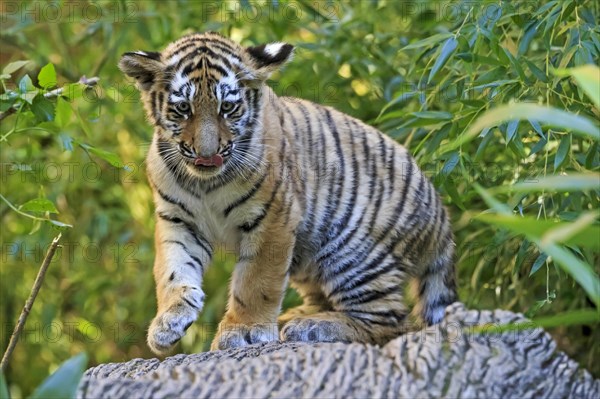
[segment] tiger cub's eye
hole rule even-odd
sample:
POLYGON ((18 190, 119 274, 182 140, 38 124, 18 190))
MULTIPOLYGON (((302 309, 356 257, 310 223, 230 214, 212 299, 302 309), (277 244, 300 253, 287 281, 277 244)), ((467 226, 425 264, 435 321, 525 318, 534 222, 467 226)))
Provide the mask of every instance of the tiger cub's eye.
POLYGON ((235 103, 227 101, 221 103, 220 110, 221 113, 227 113, 232 111, 235 107, 235 103))
POLYGON ((186 114, 189 113, 190 109, 190 107, 189 103, 185 102, 180 102, 176 104, 175 107, 178 112, 182 114, 186 114))

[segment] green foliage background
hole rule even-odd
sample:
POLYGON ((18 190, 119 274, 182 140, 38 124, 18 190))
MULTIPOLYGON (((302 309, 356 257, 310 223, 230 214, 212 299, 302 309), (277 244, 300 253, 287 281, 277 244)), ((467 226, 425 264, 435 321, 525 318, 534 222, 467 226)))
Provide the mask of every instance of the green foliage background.
MULTIPOLYGON (((116 67, 120 53, 132 50, 157 50, 187 32, 216 30, 246 45, 283 40, 298 46, 295 59, 270 82, 278 94, 300 97, 330 105, 376 126, 408 147, 435 183, 450 209, 457 240, 457 259, 461 300, 473 308, 505 308, 534 317, 592 309, 592 317, 572 326, 562 325, 549 329, 562 348, 598 376, 599 339, 597 288, 599 256, 598 218, 600 150, 593 131, 586 136, 530 119, 497 123, 461 145, 458 139, 487 110, 516 101, 551 106, 596 122, 600 111, 578 83, 563 69, 598 63, 600 51, 599 6, 595 1, 362 1, 350 2, 322 1, 131 2, 97 1, 71 4, 60 2, 3 2, 0 66, 23 59, 31 62, 3 77, 2 111, 24 102, 28 91, 33 104, 1 121, 1 194, 20 210, 41 219, 51 218, 74 226, 63 230, 62 249, 54 260, 13 357, 7 376, 13 397, 25 396, 65 359, 85 349, 92 364, 152 356, 145 344, 145 331, 155 311, 152 272, 153 205, 144 172, 144 157, 152 132, 145 121, 137 93, 116 67), (574 270, 548 257, 548 236, 544 242, 536 221, 575 222, 579 237, 557 241, 560 249, 585 266, 574 270), (58 88, 78 81, 82 76, 101 78, 97 87, 84 91, 79 85, 67 86, 71 98, 43 100, 34 90, 53 86, 37 75, 48 62, 55 66, 58 88), (533 183, 549 176, 562 176, 571 183, 569 189, 535 188, 512 190, 515 185, 533 183), (510 224, 473 217, 490 210, 509 212, 510 224), (578 270, 586 272, 592 287, 586 291, 572 278, 578 270), (585 173, 583 181, 568 178, 575 173, 585 173)), ((55 225, 21 216, 2 201, 0 208, 2 236, 0 280, 0 344, 5 348, 47 246, 57 233, 55 225)), ((203 284, 208 300, 199 321, 190 328, 179 349, 184 352, 206 351, 211 333, 224 311, 228 279, 235 263, 229 255, 219 253, 203 284)), ((299 303, 295 293, 289 292, 284 307, 299 303)))

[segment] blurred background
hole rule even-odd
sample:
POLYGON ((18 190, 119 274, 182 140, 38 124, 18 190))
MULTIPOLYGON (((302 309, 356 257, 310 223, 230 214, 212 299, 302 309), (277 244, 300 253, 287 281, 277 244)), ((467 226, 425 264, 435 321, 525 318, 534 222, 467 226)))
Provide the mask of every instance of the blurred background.
MULTIPOLYGON (((574 322, 555 318, 549 331, 564 350, 599 378, 600 334, 597 303, 564 266, 559 265, 528 235, 538 222, 572 222, 586 216, 587 245, 573 242, 560 246, 598 278, 600 243, 591 243, 598 228, 599 188, 584 187, 558 191, 541 188, 512 192, 506 188, 546 177, 599 171, 598 140, 531 120, 503 123, 456 147, 456 138, 485 111, 516 100, 551 106, 596 121, 600 111, 572 77, 554 71, 598 63, 600 50, 599 5, 594 1, 473 2, 469 1, 189 1, 121 1, 3 1, 1 6, 0 79, 2 83, 0 139, 1 159, 0 345, 4 351, 50 241, 62 230, 62 239, 6 373, 12 397, 24 397, 63 361, 82 350, 88 353, 91 365, 153 356, 145 344, 145 332, 156 310, 152 273, 154 220, 150 189, 146 180, 144 158, 153 131, 145 120, 137 92, 116 66, 121 53, 134 50, 158 50, 186 33, 215 30, 246 46, 282 40, 296 45, 296 58, 269 81, 278 94, 300 97, 331 106, 370 123, 406 146, 436 185, 450 211, 456 235, 460 299, 472 308, 507 309, 537 318, 591 309, 597 317, 574 322), (493 207, 502 205, 516 217, 525 216, 523 223, 505 229, 473 218, 493 207), (100 83, 88 90, 75 83, 98 76, 100 83), (64 88, 63 97, 42 95, 56 88, 64 88)), ((208 299, 198 322, 191 327, 177 350, 188 353, 207 350, 215 327, 224 312, 228 281, 235 262, 229 254, 217 254, 203 285, 208 299)), ((283 307, 299 304, 297 294, 289 291, 283 307)))

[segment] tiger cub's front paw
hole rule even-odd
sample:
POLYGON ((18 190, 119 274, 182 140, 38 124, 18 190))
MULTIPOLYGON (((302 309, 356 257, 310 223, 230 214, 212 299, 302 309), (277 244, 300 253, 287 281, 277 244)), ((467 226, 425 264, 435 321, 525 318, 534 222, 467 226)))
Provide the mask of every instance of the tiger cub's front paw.
POLYGON ((159 355, 164 355, 169 353, 177 342, 185 335, 186 331, 197 318, 199 311, 203 308, 204 294, 199 288, 185 286, 179 289, 180 294, 170 307, 165 311, 158 314, 153 320, 149 328, 147 341, 150 348, 153 352, 159 355))
POLYGON ((255 324, 251 325, 237 324, 221 324, 211 346, 211 350, 222 350, 241 347, 254 344, 274 341, 278 339, 278 329, 276 323, 266 324, 255 324))

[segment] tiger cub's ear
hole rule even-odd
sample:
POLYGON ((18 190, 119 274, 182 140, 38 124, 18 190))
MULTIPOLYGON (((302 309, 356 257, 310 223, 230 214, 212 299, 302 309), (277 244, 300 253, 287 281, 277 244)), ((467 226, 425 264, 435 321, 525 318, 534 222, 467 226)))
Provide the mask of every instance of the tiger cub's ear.
POLYGON ((253 70, 255 78, 263 81, 267 79, 274 71, 278 69, 293 57, 294 46, 286 43, 277 42, 275 43, 265 44, 257 46, 249 47, 245 49, 250 66, 253 70))
POLYGON ((119 62, 119 69, 128 76, 135 78, 138 83, 140 89, 147 90, 152 86, 157 75, 164 69, 164 65, 160 59, 161 56, 159 52, 153 52, 138 51, 134 52, 128 52, 123 54, 119 62))

